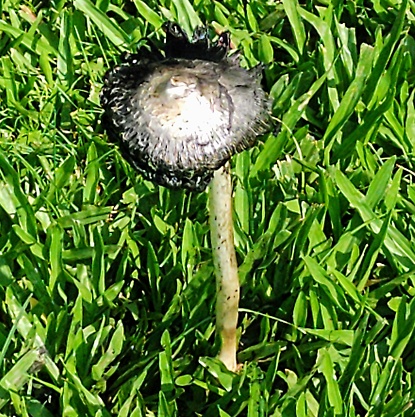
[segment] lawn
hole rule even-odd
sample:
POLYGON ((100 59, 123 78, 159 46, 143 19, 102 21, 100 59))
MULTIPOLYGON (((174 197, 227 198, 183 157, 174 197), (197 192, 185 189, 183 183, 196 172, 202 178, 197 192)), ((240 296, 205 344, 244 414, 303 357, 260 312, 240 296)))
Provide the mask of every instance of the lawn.
POLYGON ((415 1, 280 0, 206 0, 2 0, 0 10, 0 416, 49 417, 227 416, 320 417, 412 417, 415 413, 415 352, 414 343, 415 311, 415 65, 415 1), (177 20, 189 34, 197 25, 208 24, 214 32, 228 31, 245 67, 264 66, 264 86, 273 101, 274 130, 258 139, 255 147, 233 157, 235 243, 242 287, 240 307, 238 360, 242 366, 238 374, 227 371, 215 357, 215 288, 209 232, 207 192, 173 191, 145 180, 121 157, 117 145, 109 142, 101 123, 100 92, 105 72, 116 65, 123 53, 136 51, 144 36, 161 46, 164 38, 162 23, 177 20))

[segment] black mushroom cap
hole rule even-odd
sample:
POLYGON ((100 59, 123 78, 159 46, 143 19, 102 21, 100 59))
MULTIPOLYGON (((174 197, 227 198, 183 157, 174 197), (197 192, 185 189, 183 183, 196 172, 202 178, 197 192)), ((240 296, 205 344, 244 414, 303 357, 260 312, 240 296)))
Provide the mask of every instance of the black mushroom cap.
POLYGON ((206 29, 198 28, 190 40, 177 24, 168 23, 164 53, 151 52, 143 48, 136 54, 125 57, 124 62, 107 73, 101 95, 101 102, 105 112, 103 121, 110 139, 119 141, 123 156, 146 178, 158 184, 174 188, 184 188, 200 191, 207 186, 215 170, 225 164, 233 154, 251 147, 257 135, 265 133, 268 128, 269 112, 269 102, 260 84, 261 73, 258 69, 248 70, 241 68, 237 58, 228 56, 229 38, 226 33, 220 36, 218 42, 211 44, 206 29))

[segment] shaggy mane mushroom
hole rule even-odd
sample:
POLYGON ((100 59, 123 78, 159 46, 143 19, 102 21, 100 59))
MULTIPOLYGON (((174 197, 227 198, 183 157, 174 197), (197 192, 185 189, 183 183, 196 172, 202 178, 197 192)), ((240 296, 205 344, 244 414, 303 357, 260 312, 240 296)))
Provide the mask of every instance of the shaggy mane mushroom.
POLYGON ((265 133, 268 129, 269 111, 269 102, 261 86, 261 74, 259 69, 246 70, 240 67, 238 56, 228 57, 229 41, 228 33, 220 35, 217 43, 211 43, 206 28, 197 28, 190 39, 176 23, 167 23, 164 51, 149 51, 143 48, 136 54, 126 56, 122 63, 107 73, 101 95, 101 102, 104 109, 104 125, 110 139, 118 142, 124 157, 146 178, 157 184, 173 188, 183 188, 200 192, 210 184, 210 202, 209 206, 212 248, 217 286, 216 317, 216 329, 221 341, 221 348, 218 356, 229 370, 237 370, 236 353, 237 343, 236 332, 238 315, 239 285, 233 233, 232 204, 232 189, 228 162, 232 155, 252 146, 257 135, 265 133))

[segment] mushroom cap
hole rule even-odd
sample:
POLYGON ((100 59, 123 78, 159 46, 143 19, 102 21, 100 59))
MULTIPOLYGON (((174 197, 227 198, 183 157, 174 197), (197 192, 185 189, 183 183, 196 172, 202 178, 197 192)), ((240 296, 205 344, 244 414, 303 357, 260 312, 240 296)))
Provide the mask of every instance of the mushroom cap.
POLYGON ((111 140, 119 141, 123 155, 144 177, 158 184, 174 188, 183 188, 200 191, 207 186, 215 170, 222 166, 234 154, 250 147, 258 134, 265 133, 268 128, 269 112, 269 102, 260 84, 260 73, 259 69, 248 70, 241 68, 237 58, 227 57, 229 42, 228 34, 222 34, 217 43, 210 45, 206 29, 198 28, 190 41, 178 25, 170 23, 167 27, 166 41, 163 56, 160 52, 150 53, 147 49, 126 57, 123 63, 107 73, 100 100, 104 109, 104 124, 111 140))

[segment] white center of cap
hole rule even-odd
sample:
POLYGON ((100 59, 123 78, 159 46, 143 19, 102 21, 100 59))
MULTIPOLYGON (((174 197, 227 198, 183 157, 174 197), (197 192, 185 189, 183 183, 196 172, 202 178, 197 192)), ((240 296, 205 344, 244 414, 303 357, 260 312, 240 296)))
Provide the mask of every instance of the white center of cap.
POLYGON ((171 138, 176 140, 187 139, 198 135, 198 143, 202 145, 210 141, 217 130, 223 130, 227 126, 230 111, 228 99, 224 97, 217 79, 204 72, 193 74, 186 68, 170 68, 170 72, 162 71, 153 75, 148 84, 148 89, 140 98, 143 107, 147 109, 152 116, 151 123, 154 129, 158 128, 168 133, 171 138))

